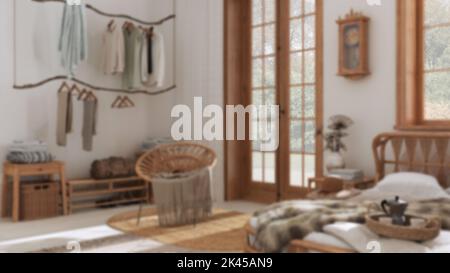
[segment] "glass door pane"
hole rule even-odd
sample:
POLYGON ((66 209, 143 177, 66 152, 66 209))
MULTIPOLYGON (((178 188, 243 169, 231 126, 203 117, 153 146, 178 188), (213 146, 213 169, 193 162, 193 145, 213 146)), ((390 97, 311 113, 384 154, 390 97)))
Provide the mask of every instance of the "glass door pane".
POLYGON ((290 147, 289 151, 290 169, 290 178, 289 185, 292 187, 306 187, 308 178, 315 176, 316 140, 316 115, 315 111, 316 97, 316 71, 315 67, 316 53, 316 29, 315 24, 316 20, 315 5, 316 0, 290 0, 290 84, 289 120, 290 136, 290 147))
MULTIPOLYGON (((276 0, 252 0, 252 64, 252 93, 251 104, 256 106, 261 105, 272 105, 276 104, 276 0)), ((275 184, 276 180, 276 154, 262 151, 258 141, 252 141, 252 182, 261 184, 275 184)), ((253 137, 260 138, 262 129, 262 123, 266 121, 257 117, 252 120, 252 131, 253 137)))

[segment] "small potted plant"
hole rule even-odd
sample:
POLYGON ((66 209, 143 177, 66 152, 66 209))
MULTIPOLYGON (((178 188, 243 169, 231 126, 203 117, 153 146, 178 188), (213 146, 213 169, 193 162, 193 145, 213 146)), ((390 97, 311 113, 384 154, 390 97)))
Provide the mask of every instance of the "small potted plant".
POLYGON ((345 162, 341 151, 346 151, 346 146, 341 139, 349 135, 345 131, 354 124, 353 120, 347 116, 341 115, 337 115, 333 116, 329 119, 329 124, 328 126, 329 132, 325 134, 325 148, 329 152, 326 157, 325 162, 327 170, 330 171, 334 169, 340 169, 345 168, 345 162))

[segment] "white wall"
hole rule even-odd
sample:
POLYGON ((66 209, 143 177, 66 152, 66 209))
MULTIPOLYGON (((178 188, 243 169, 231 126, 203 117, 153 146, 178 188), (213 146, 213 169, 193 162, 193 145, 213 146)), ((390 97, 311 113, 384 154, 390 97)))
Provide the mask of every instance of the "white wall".
MULTIPOLYGON (((5 157, 5 148, 13 139, 27 139, 38 137, 48 141, 58 158, 67 162, 69 178, 87 176, 90 163, 93 159, 115 155, 130 155, 145 137, 168 135, 170 128, 170 112, 172 105, 180 103, 192 105, 194 96, 202 96, 205 104, 223 105, 223 0, 185 0, 177 1, 177 91, 162 96, 146 98, 141 96, 133 97, 139 106, 133 110, 112 111, 109 106, 115 97, 109 94, 101 95, 100 125, 93 152, 87 153, 81 151, 80 120, 76 121, 76 131, 70 136, 68 148, 59 148, 55 146, 55 101, 57 85, 49 85, 35 90, 25 91, 16 91, 11 88, 13 82, 12 65, 12 54, 13 42, 7 37, 12 37, 12 0, 2 0, 0 4, 0 33, 3 38, 0 47, 0 122, 2 129, 0 136, 0 158, 5 157)), ((365 0, 324 0, 324 94, 325 118, 337 114, 346 114, 353 118, 357 124, 350 130, 351 136, 344 141, 350 146, 346 157, 349 166, 363 169, 369 174, 373 173, 373 161, 370 148, 373 137, 380 132, 392 130, 395 118, 395 1, 382 1, 382 7, 369 7, 365 0), (337 27, 335 20, 348 12, 352 8, 363 12, 371 18, 370 55, 372 75, 360 81, 350 81, 337 76, 337 27)), ((152 7, 144 0, 140 5, 126 5, 131 1, 113 0, 91 0, 92 3, 99 2, 98 6, 113 12, 125 11, 150 20, 152 7)), ((214 176, 215 200, 223 199, 223 146, 221 142, 206 143, 218 152, 219 160, 214 176)), ((151 0, 166 2, 168 0, 151 0)))
MULTIPOLYGON (((19 91, 13 89, 13 1, 28 1, 26 0, 0 0, 0 32, 2 39, 0 47, 0 122, 2 129, 0 136, 0 158, 6 158, 6 148, 13 140, 38 138, 48 142, 52 153, 56 155, 57 159, 66 161, 68 178, 80 178, 88 176, 91 162, 96 159, 112 156, 132 156, 144 139, 150 137, 169 136, 171 124, 170 111, 175 103, 190 103, 194 95, 204 96, 205 103, 222 104, 222 1, 193 0, 179 1, 176 7, 177 19, 177 38, 176 47, 177 63, 176 72, 178 89, 167 94, 153 97, 139 95, 132 96, 137 108, 126 110, 114 110, 109 107, 117 95, 106 93, 97 93, 100 103, 98 133, 94 141, 94 151, 85 153, 81 148, 81 120, 82 110, 81 105, 75 105, 75 129, 68 139, 68 144, 66 148, 56 147, 56 94, 59 84, 54 83, 36 89, 19 91)), ((168 14, 164 11, 172 1, 162 0, 92 0, 88 2, 103 10, 115 13, 127 13, 146 20, 156 20, 168 14)), ((95 39, 90 61, 83 65, 80 78, 86 78, 99 85, 120 86, 120 80, 102 76, 97 67, 100 47, 95 34, 107 25, 109 19, 101 17, 88 11, 88 20, 91 24, 90 29, 90 39, 95 39)), ((27 64, 28 45, 22 45, 17 47, 24 52, 18 59, 18 75, 19 83, 30 82, 55 74, 51 65, 39 70, 39 62, 31 61, 27 64)), ((219 201, 223 199, 223 162, 221 158, 215 172, 215 199, 219 201)), ((17 12, 20 18, 18 28, 25 31, 28 26, 31 31, 36 21, 22 11, 17 12)), ((217 150, 220 159, 223 155, 221 143, 208 143, 217 150)), ((58 33, 50 33, 33 36, 37 39, 42 36, 54 40, 58 33)), ((47 59, 53 56, 35 58, 45 63, 47 59)), ((55 19, 44 18, 42 19, 49 22, 55 19)), ((51 12, 47 11, 47 16, 53 16, 51 12)), ((48 29, 58 29, 51 25, 48 29)), ((59 12, 54 17, 62 16, 59 12)), ((42 4, 55 6, 59 4, 42 4)))
POLYGON ((348 152, 345 156, 349 167, 363 169, 369 175, 373 175, 375 168, 371 150, 372 140, 377 134, 388 131, 392 131, 395 121, 396 87, 396 1, 390 0, 383 0, 381 6, 377 7, 368 5, 366 0, 324 0, 324 110, 325 124, 330 116, 337 114, 344 114, 354 119, 356 125, 349 130, 350 136, 344 141, 348 147, 348 152), (335 21, 340 16, 342 17, 349 12, 351 8, 362 12, 371 19, 370 26, 370 67, 372 74, 366 78, 358 81, 353 81, 337 76, 338 54, 338 29, 335 21))
MULTIPOLYGON (((214 104, 223 106, 223 4, 222 0, 182 0, 177 2, 178 34, 178 60, 181 65, 177 71, 177 81, 182 91, 176 97, 177 104, 184 104, 192 106, 194 97, 202 97, 204 105, 214 104)), ((214 149, 218 156, 218 162, 214 172, 214 196, 215 200, 220 201, 224 199, 224 189, 223 142, 221 141, 203 143, 214 149)))

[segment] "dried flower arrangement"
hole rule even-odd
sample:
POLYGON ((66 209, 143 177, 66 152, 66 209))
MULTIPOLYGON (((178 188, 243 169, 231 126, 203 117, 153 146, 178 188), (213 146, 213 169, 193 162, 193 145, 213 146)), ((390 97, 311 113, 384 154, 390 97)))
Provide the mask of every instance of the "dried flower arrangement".
POLYGON ((326 149, 334 153, 338 153, 342 150, 346 151, 346 145, 342 142, 342 138, 348 136, 348 133, 343 132, 354 124, 352 119, 346 116, 342 115, 335 115, 330 118, 328 127, 331 131, 325 134, 326 149))

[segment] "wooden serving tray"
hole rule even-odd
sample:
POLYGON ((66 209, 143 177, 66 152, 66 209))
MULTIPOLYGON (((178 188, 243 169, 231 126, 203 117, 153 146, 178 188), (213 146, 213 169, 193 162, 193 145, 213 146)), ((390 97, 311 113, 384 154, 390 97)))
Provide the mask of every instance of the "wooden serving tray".
POLYGON ((435 238, 439 235, 441 228, 441 220, 436 218, 427 218, 418 216, 410 215, 406 215, 407 221, 409 224, 412 219, 421 219, 426 221, 425 228, 420 228, 408 226, 401 226, 390 224, 386 224, 379 221, 380 217, 385 217, 387 216, 378 214, 376 215, 370 215, 366 216, 366 224, 369 229, 373 232, 381 236, 396 239, 412 241, 426 241, 431 240, 435 238))

